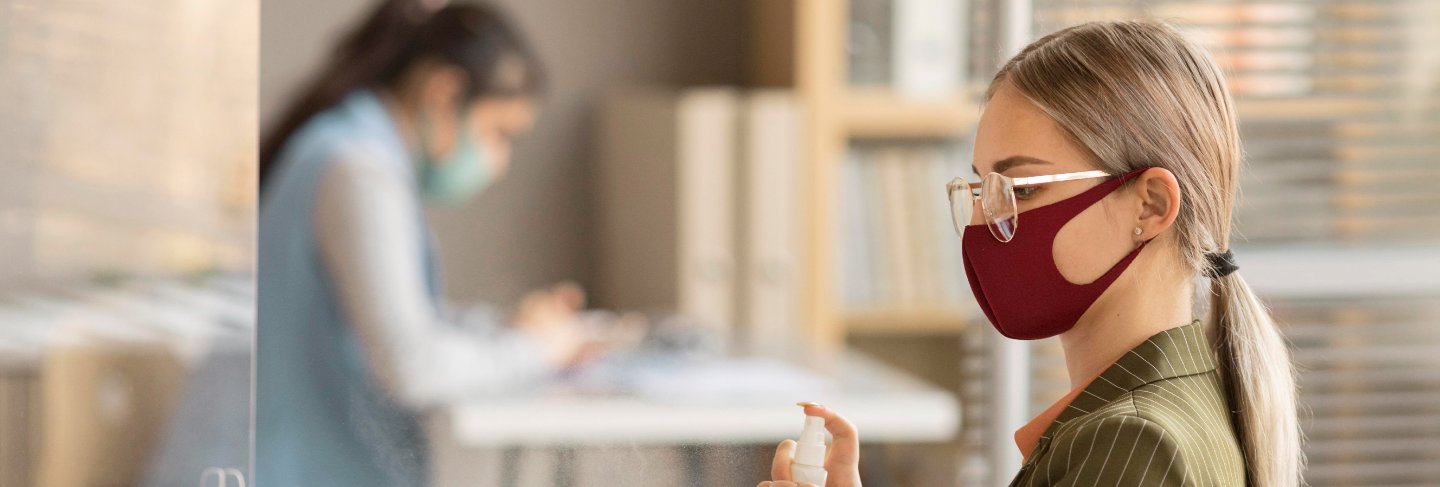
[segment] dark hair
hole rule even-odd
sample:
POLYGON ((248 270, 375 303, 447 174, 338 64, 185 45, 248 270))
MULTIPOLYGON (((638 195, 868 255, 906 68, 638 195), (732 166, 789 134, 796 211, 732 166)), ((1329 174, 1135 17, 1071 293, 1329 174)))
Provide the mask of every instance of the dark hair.
POLYGON ((435 0, 384 0, 366 20, 342 39, 325 66, 265 134, 261 141, 259 168, 262 189, 288 139, 313 116, 337 103, 350 92, 363 88, 394 88, 409 68, 422 61, 432 60, 454 64, 468 73, 470 80, 466 93, 467 101, 483 96, 509 96, 535 94, 543 89, 543 73, 538 61, 508 20, 495 8, 481 4, 452 4, 434 11, 435 0), (519 76, 500 76, 502 64, 519 62, 519 76))

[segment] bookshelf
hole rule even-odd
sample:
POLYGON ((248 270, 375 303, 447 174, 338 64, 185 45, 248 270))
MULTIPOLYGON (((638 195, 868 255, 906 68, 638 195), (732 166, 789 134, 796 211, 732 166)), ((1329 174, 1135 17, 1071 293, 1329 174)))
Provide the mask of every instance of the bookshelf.
POLYGON ((978 120, 979 110, 969 91, 958 91, 953 97, 938 99, 917 100, 905 97, 889 90, 873 88, 854 88, 846 90, 835 100, 840 118, 839 128, 847 138, 929 138, 950 137, 969 131, 978 120))
MULTIPOLYGON (((807 336, 815 343, 822 362, 842 348, 847 335, 900 335, 953 334, 966 330, 971 320, 965 310, 925 305, 901 305, 851 311, 840 298, 840 276, 836 258, 840 243, 835 236, 841 219, 834 188, 841 183, 841 168, 852 142, 868 140, 914 140, 955 139, 971 132, 979 117, 977 90, 958 85, 953 93, 913 98, 885 86, 851 86, 847 74, 847 46, 850 22, 850 2, 830 0, 751 0, 749 7, 751 37, 749 76, 752 84, 793 90, 803 110, 805 175, 811 189, 804 198, 802 240, 802 304, 807 336)), ((935 197, 941 198, 943 180, 935 180, 935 197)))

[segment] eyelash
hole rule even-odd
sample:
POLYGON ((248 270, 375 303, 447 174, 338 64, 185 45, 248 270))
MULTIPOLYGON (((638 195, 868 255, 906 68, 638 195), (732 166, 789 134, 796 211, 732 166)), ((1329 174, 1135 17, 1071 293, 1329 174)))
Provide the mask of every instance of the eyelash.
POLYGON ((1026 186, 1024 187, 1017 187, 1013 188, 1016 198, 1020 200, 1025 200, 1031 198, 1040 188, 1037 186, 1026 186))

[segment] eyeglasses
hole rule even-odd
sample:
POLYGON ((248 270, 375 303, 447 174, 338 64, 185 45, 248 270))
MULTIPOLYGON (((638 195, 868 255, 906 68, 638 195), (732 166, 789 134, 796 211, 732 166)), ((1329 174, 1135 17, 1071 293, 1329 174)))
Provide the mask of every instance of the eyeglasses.
POLYGON ((1108 172, 1094 170, 1088 171, 1031 177, 1013 178, 994 172, 987 174, 980 183, 970 183, 963 177, 955 177, 946 186, 950 204, 953 225, 957 236, 963 236, 964 229, 972 220, 976 200, 980 203, 982 214, 994 238, 1001 242, 1010 242, 1018 229, 1018 206, 1016 202, 1016 188, 1032 187, 1048 183, 1110 177, 1108 172))

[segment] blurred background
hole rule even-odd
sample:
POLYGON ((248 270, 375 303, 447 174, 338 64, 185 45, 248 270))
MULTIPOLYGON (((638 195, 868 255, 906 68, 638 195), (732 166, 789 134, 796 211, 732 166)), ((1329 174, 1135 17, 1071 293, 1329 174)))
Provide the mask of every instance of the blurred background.
POLYGON ((0 486, 196 485, 207 474, 211 485, 226 475, 232 483, 249 468, 250 366, 254 327, 253 249, 256 191, 258 6, 255 2, 54 0, 0 0, 0 256, 0 486))
MULTIPOLYGON (((1010 432, 1069 390, 1057 341, 1018 344, 999 340, 972 304, 940 187, 966 168, 981 92, 1000 62, 1035 37, 1088 19, 1159 18, 1174 21, 1210 48, 1226 69, 1238 104, 1249 167, 1242 184, 1237 257, 1246 277, 1276 311, 1298 360, 1310 485, 1434 485, 1440 475, 1440 122, 1440 3, 1428 1, 852 0, 601 1, 499 0, 537 51, 551 78, 534 131, 519 142, 509 177, 465 206, 428 211, 445 268, 445 296, 461 301, 509 303, 536 286, 570 278, 586 288, 596 309, 649 313, 664 357, 617 355, 535 394, 448 404, 429 415, 436 485, 752 485, 767 476, 773 444, 799 432, 798 400, 819 400, 847 414, 862 430, 864 483, 877 486, 1004 485, 1018 463, 1010 432)), ((375 4, 368 0, 247 1, 167 0, 0 0, 0 382, 0 486, 237 485, 249 475, 256 135, 313 72, 340 34, 375 4)))

